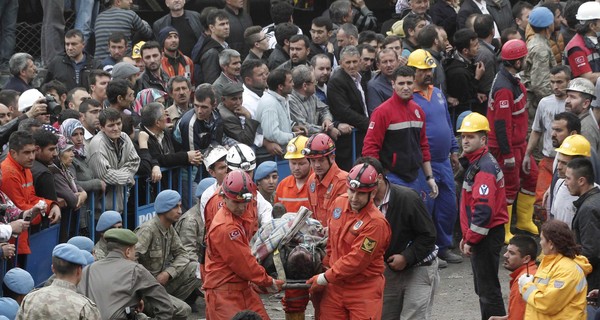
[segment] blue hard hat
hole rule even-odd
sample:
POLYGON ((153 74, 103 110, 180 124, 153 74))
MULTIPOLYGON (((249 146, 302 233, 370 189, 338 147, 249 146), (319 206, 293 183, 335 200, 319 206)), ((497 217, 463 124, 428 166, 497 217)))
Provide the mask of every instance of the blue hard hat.
POLYGON ((554 14, 548 8, 544 7, 537 7, 531 11, 528 20, 529 24, 533 27, 540 28, 546 28, 554 23, 554 14))

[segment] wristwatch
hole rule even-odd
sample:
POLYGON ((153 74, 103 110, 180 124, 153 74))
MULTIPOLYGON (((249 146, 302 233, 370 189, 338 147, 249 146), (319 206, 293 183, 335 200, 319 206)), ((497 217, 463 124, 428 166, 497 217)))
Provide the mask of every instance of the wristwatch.
POLYGON ((433 177, 432 175, 428 175, 424 178, 426 178, 426 181, 428 181, 434 178, 433 177))

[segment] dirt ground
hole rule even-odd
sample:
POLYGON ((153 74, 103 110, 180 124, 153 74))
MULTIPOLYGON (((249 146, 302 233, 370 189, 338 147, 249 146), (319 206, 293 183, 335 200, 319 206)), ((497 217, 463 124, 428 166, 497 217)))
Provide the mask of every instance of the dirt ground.
MULTIPOLYGON (((434 305, 432 315, 432 320, 476 320, 480 318, 478 299, 474 292, 471 265, 469 260, 465 259, 464 263, 458 264, 449 264, 448 268, 439 270, 440 282, 438 289, 435 295, 434 305)), ((280 302, 281 294, 275 295, 263 295, 262 298, 266 308, 272 320, 282 320, 286 318, 280 302)), ((502 256, 499 271, 503 296, 506 306, 508 299, 508 294, 509 272, 502 267, 502 256)), ((200 313, 193 314, 189 319, 204 319, 204 310, 200 310, 200 313)), ((314 311, 309 303, 309 307, 306 313, 306 319, 313 319, 314 311)))

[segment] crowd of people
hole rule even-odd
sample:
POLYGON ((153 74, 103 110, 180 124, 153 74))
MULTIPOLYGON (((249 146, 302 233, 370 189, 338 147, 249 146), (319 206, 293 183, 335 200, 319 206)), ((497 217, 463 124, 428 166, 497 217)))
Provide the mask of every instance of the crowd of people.
POLYGON ((285 274, 310 266, 305 289, 284 290, 282 304, 286 313, 302 313, 310 299, 317 319, 430 319, 435 293, 440 284, 438 269, 470 259, 482 319, 595 319, 600 281, 600 157, 600 45, 600 2, 579 0, 530 2, 501 0, 397 0, 391 20, 379 21, 363 0, 336 0, 304 30, 293 23, 294 10, 310 2, 271 1, 270 26, 253 25, 244 0, 224 0, 224 8, 206 7, 201 13, 184 9, 185 0, 165 0, 169 13, 150 24, 131 10, 132 0, 109 0, 101 11, 97 1, 77 1, 75 28, 64 31, 64 1, 43 1, 42 59, 40 71, 30 53, 14 51, 14 0, 0 6, 0 67, 12 75, 0 92, 0 253, 10 269, 3 278, 0 318, 19 319, 187 319, 201 298, 205 299, 207 319, 270 319, 258 294, 280 292, 286 287, 285 274), (301 212, 303 207, 312 212, 304 222, 327 237, 323 253, 301 241, 289 254, 273 254, 275 273, 254 249, 258 237, 292 220, 283 214, 301 212), (28 256, 40 249, 30 245, 29 235, 59 223, 59 241, 52 253, 52 277, 37 291, 27 270, 28 256), (153 204, 155 215, 138 226, 129 209, 133 187, 153 204), (507 310, 497 271, 505 247, 503 266, 512 272, 507 310), (280 160, 288 160, 291 174, 286 177, 277 170, 280 160), (34 88, 35 78, 41 78, 42 86, 34 88))

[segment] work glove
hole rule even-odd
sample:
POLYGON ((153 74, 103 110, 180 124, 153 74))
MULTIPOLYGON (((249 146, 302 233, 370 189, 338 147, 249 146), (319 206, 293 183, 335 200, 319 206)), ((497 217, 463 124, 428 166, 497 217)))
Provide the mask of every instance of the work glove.
POLYGON ((528 283, 533 282, 534 278, 534 276, 530 274, 524 274, 519 277, 518 282, 519 287, 519 291, 522 292, 523 287, 528 283))
POLYGON ((273 280, 272 286, 266 288, 266 291, 269 293, 276 293, 281 291, 284 283, 284 280, 274 279, 273 280))
POLYGON ((309 289, 309 291, 311 294, 319 292, 323 290, 324 290, 328 283, 327 279, 325 278, 324 273, 320 273, 322 274, 315 275, 305 283, 312 285, 309 289))

